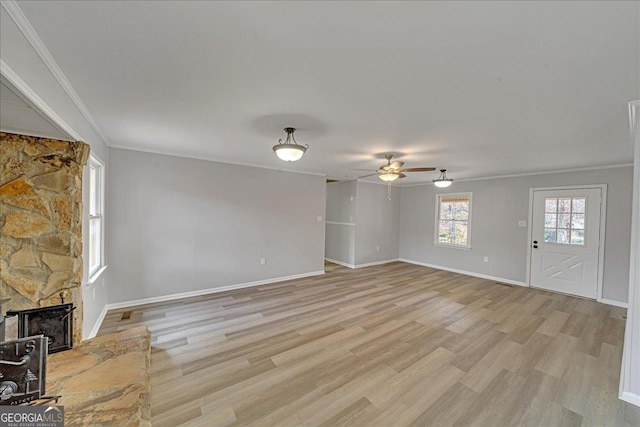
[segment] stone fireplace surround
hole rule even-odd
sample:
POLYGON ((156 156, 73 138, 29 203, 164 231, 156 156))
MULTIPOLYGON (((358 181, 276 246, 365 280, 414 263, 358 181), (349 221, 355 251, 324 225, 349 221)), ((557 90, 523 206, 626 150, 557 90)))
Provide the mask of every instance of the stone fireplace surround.
POLYGON ((82 276, 83 272, 82 251, 82 173, 89 156, 89 145, 82 142, 72 142, 5 133, 0 134, 0 297, 12 299, 4 308, 12 310, 20 310, 61 304, 63 296, 66 303, 73 303, 77 308, 74 313, 74 342, 79 343, 82 338, 82 276))
MULTIPOLYGON (((73 142, 0 132, 0 299, 11 298, 2 310, 20 310, 57 305, 63 302, 75 304, 73 327, 74 349, 48 356, 47 394, 62 395, 58 404, 65 405, 65 421, 67 425, 149 425, 150 413, 150 335, 146 328, 121 332, 82 342, 82 283, 83 271, 82 248, 82 174, 89 155, 90 146, 83 142, 73 142)), ((14 317, 7 319, 7 340, 17 338, 17 321, 14 317)))

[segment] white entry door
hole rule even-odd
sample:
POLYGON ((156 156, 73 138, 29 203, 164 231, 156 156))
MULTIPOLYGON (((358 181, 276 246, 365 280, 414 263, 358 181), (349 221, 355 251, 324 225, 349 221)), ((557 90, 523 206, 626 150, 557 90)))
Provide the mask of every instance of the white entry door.
POLYGON ((530 286, 584 297, 596 299, 598 289, 600 228, 602 188, 586 188, 584 189, 550 190, 535 190, 533 194, 532 239, 531 243, 530 286))

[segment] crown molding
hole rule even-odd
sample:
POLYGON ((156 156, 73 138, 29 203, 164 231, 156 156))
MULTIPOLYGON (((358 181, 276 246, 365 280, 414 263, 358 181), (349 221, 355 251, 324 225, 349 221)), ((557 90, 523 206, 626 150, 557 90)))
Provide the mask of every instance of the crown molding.
MULTIPOLYGON (((455 179, 454 182, 464 182, 488 180, 509 178, 529 176, 543 175, 561 173, 566 173, 599 170, 611 169, 627 167, 632 167, 634 163, 625 163, 623 164, 619 164, 600 166, 554 170, 535 172, 492 176, 473 178, 455 179)), ((419 183, 413 184, 404 185, 403 187, 409 187, 429 185, 434 185, 431 183, 419 183)))
MULTIPOLYGON (((97 124, 90 112, 68 80, 41 39, 20 8, 17 2, 13 0, 3 0, 1 4, 11 18, 45 64, 75 105, 98 135, 107 146, 111 146, 108 140, 97 124)), ((82 138, 77 138, 77 140, 82 140, 82 138)))
POLYGON ((230 160, 221 159, 208 156, 200 156, 177 153, 169 151, 152 149, 147 149, 122 145, 111 145, 110 148, 118 149, 137 152, 167 156, 213 162, 225 164, 271 170, 281 172, 293 173, 306 175, 319 176, 326 178, 326 174, 321 173, 292 170, 266 166, 256 164, 228 161, 230 160))
POLYGON ((79 134, 49 107, 17 74, 0 58, 0 75, 12 86, 19 91, 22 98, 29 104, 33 106, 35 111, 42 115, 45 119, 49 121, 59 130, 73 140, 78 141, 82 140, 79 134))

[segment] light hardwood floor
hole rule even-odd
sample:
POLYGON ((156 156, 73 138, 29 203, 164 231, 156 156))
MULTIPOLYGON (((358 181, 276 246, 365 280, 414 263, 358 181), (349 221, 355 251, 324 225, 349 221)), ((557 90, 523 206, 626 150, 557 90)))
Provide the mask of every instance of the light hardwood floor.
POLYGON ((416 426, 474 425, 499 426, 640 426, 640 410, 617 399, 625 310, 587 300, 526 288, 512 287, 481 279, 399 262, 355 270, 329 265, 326 275, 108 312, 99 334, 145 325, 152 331, 152 413, 154 426, 200 425, 205 426, 231 425, 416 426), (124 313, 131 312, 130 320, 121 320, 124 313))

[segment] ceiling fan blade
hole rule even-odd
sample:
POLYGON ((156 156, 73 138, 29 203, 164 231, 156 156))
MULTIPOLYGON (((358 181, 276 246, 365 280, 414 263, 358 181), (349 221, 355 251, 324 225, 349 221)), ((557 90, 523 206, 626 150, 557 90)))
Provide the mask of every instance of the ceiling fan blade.
POLYGON ((355 168, 351 168, 348 170, 359 171, 363 171, 374 172, 377 170, 369 169, 363 169, 355 168))
POLYGON ((374 173, 358 177, 358 179, 364 178, 367 177, 379 175, 377 171, 376 173, 374 173))
POLYGON ((399 173, 398 176, 398 178, 405 178, 406 176, 405 174, 401 173, 399 173))
POLYGON ((408 168, 400 170, 400 172, 419 172, 434 171, 435 169, 436 168, 428 167, 419 167, 417 168, 408 168))
POLYGON ((390 168, 397 169, 401 168, 404 164, 404 162, 400 161, 395 161, 389 165, 390 168))

